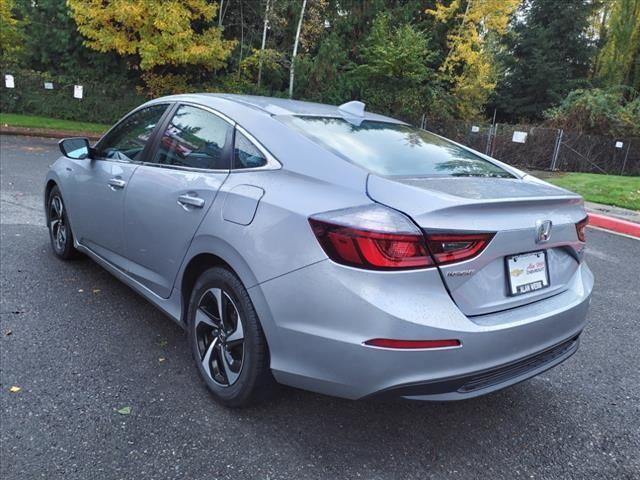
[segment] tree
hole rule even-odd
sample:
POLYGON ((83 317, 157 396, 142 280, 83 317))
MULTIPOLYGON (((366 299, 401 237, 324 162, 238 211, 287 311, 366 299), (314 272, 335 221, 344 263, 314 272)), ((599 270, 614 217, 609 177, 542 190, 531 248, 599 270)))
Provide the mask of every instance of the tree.
POLYGON ((586 33, 589 27, 594 5, 590 0, 575 0, 558 2, 557 0, 525 0, 518 15, 516 15, 510 33, 507 37, 505 54, 501 56, 505 70, 498 87, 494 101, 501 118, 512 121, 541 119, 543 111, 560 103, 570 91, 586 85, 594 50, 594 41, 586 33))
POLYGON ((3 61, 16 62, 17 56, 22 50, 22 43, 24 39, 23 29, 23 23, 14 14, 14 10, 15 6, 13 0, 0 0, 0 57, 3 61))
MULTIPOLYGON (((270 0, 266 0, 266 4, 265 8, 263 30, 262 37, 262 41, 260 51, 261 53, 265 50, 267 34, 268 27, 269 1, 270 0)), ((262 73, 262 66, 263 60, 260 56, 259 63, 258 75, 257 84, 260 88, 262 73)))
POLYGON ((294 42, 294 46, 292 55, 290 68, 289 89, 289 98, 292 98, 293 94, 294 85, 295 69, 295 63, 298 47, 300 36, 301 29, 302 27, 307 0, 303 0, 298 23, 296 34, 294 42))
POLYGON ((107 76, 119 76, 125 79, 134 72, 127 72, 126 65, 120 61, 115 53, 104 54, 90 49, 84 46, 82 36, 78 33, 76 25, 65 3, 58 0, 16 0, 16 9, 22 17, 30 20, 23 25, 23 43, 22 64, 30 70, 72 76, 78 78, 98 78, 103 81, 107 76))
POLYGON ((237 41, 222 39, 222 29, 212 25, 217 9, 217 4, 202 0, 175 0, 168 2, 158 2, 147 0, 125 0, 114 2, 105 2, 101 0, 67 0, 80 33, 87 38, 86 45, 100 52, 114 51, 123 56, 132 56, 140 69, 147 70, 164 66, 196 65, 210 70, 223 68, 237 41))
POLYGON ((448 78, 451 83, 452 94, 456 98, 459 115, 463 118, 473 118, 482 112, 489 97, 495 88, 497 83, 494 53, 492 47, 494 38, 504 35, 511 17, 519 5, 520 0, 454 0, 448 4, 439 1, 434 9, 426 11, 439 21, 451 25, 447 38, 447 55, 440 69, 448 78))
POLYGON ((414 120, 421 115, 432 101, 434 90, 437 84, 433 64, 435 57, 434 52, 430 50, 427 36, 409 24, 404 23, 397 26, 393 25, 389 14, 381 13, 375 18, 369 35, 363 43, 357 61, 359 65, 353 66, 347 76, 353 80, 356 94, 373 109, 386 113, 398 115, 404 118, 414 120))
POLYGON ((640 91, 640 0, 614 0, 610 16, 607 25, 605 42, 599 54, 596 69, 596 78, 602 84, 608 87, 623 85, 629 86, 640 91))

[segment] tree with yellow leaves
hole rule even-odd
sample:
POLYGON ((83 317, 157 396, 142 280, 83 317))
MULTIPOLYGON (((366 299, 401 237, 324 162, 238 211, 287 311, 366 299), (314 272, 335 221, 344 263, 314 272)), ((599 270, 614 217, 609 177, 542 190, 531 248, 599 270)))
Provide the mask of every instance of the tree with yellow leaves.
POLYGON ((66 0, 79 31, 87 39, 86 46, 101 52, 115 51, 120 55, 136 56, 140 70, 149 70, 161 66, 197 65, 210 70, 224 67, 231 52, 237 42, 233 40, 223 40, 222 29, 214 25, 218 5, 205 0, 167 0, 160 2, 153 0, 114 0, 106 2, 102 0, 66 0))
POLYGON ((613 0, 611 14, 608 20, 606 32, 606 40, 599 55, 596 67, 596 75, 599 81, 608 87, 614 87, 620 85, 626 85, 640 91, 640 0, 613 0))
POLYGON ((437 21, 450 26, 450 32, 447 36, 447 44, 448 52, 440 70, 447 76, 452 85, 452 93, 457 101, 457 106, 460 117, 468 119, 480 114, 489 96, 496 86, 496 64, 491 47, 492 41, 505 34, 510 19, 522 0, 454 0, 450 2, 438 0, 434 9, 425 10, 427 14, 433 15, 437 21))
POLYGON ((4 61, 10 62, 15 60, 17 55, 21 49, 23 41, 22 22, 15 17, 13 12, 14 4, 13 0, 0 0, 0 58, 4 61))

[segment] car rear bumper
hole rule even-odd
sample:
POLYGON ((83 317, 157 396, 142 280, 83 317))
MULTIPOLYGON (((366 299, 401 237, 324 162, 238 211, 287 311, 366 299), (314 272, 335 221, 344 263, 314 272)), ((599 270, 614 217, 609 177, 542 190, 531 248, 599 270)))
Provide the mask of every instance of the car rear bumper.
POLYGON ((535 354, 514 362, 489 369, 457 377, 436 380, 407 385, 396 386, 372 395, 375 399, 395 399, 400 397, 410 400, 446 400, 465 399, 481 395, 516 384, 539 374, 563 362, 577 351, 579 344, 579 334, 559 344, 535 354))
POLYGON ((249 291, 263 322, 270 347, 272 372, 279 382, 317 392, 352 399, 371 397, 400 397, 421 400, 454 400, 470 398, 509 386, 536 375, 564 361, 578 349, 578 335, 584 328, 594 278, 585 263, 581 264, 566 290, 552 297, 510 310, 473 317, 463 315, 445 290, 437 271, 433 269, 399 273, 366 272, 323 261, 254 287, 249 291), (374 338, 387 338, 408 340, 459 339, 462 346, 438 349, 412 350, 383 349, 364 345, 365 341, 374 338))

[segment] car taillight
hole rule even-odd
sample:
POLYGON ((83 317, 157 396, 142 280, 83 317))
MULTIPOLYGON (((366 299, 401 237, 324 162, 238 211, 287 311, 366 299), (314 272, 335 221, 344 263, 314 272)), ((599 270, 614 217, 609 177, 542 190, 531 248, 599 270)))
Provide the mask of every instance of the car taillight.
POLYGON ((361 268, 377 270, 412 269, 433 266, 433 262, 426 245, 422 232, 406 217, 397 211, 378 205, 372 205, 339 210, 315 215, 309 218, 309 222, 316 237, 327 255, 335 262, 361 268))
POLYGON ((451 234, 445 233, 426 234, 428 247, 435 261, 438 265, 442 265, 470 259, 476 256, 486 247, 493 237, 495 233, 477 233, 463 234, 453 233, 451 234))
POLYGON ((577 223, 576 224, 576 229, 578 240, 582 242, 586 242, 586 228, 588 224, 588 217, 585 217, 585 218, 577 223))

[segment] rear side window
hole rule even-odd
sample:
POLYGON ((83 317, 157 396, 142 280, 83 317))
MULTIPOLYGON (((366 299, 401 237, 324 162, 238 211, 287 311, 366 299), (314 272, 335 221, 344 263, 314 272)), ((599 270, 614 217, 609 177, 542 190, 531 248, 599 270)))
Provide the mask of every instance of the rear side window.
POLYGON ((182 104, 177 110, 162 135, 159 146, 152 163, 207 169, 229 169, 229 160, 225 152, 225 146, 230 139, 232 128, 226 121, 214 114, 199 108, 182 104))
POLYGON ((277 118, 300 131, 311 139, 349 161, 361 166, 374 173, 386 176, 469 176, 514 178, 511 174, 498 166, 438 136, 411 126, 385 122, 366 120, 357 125, 340 118, 293 116, 281 116, 277 118))
POLYGON ((253 143, 244 135, 240 131, 236 129, 234 151, 234 160, 233 169, 239 169, 254 168, 261 167, 267 164, 267 159, 253 143))
POLYGON ((168 106, 167 104, 159 104, 142 109, 128 116, 111 130, 98 146, 99 151, 98 155, 103 158, 125 161, 134 161, 139 160, 146 144, 168 106))

